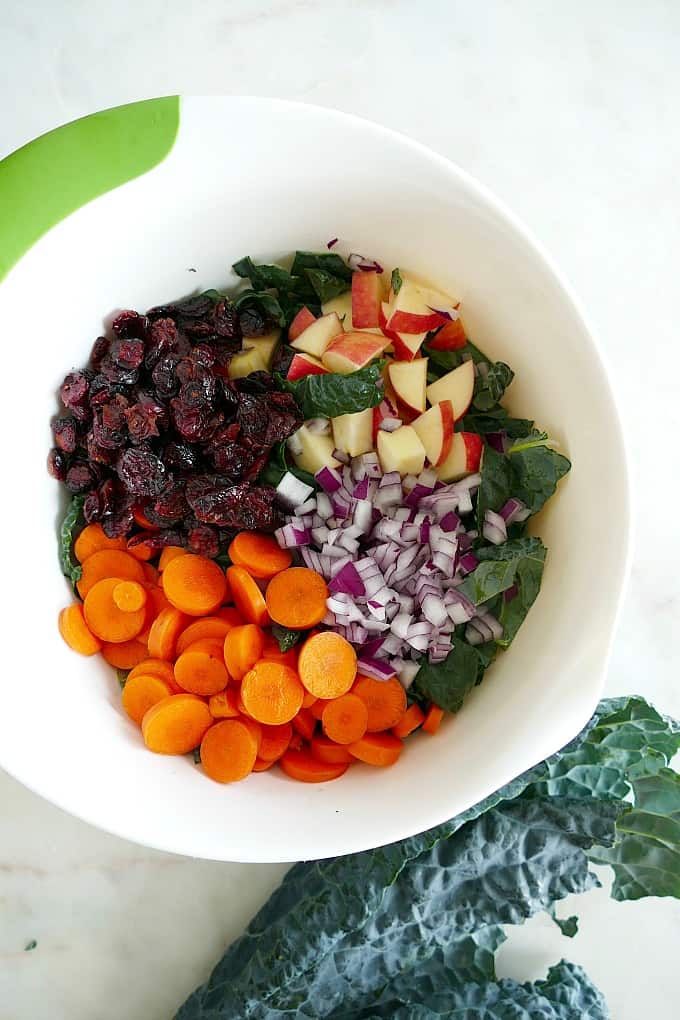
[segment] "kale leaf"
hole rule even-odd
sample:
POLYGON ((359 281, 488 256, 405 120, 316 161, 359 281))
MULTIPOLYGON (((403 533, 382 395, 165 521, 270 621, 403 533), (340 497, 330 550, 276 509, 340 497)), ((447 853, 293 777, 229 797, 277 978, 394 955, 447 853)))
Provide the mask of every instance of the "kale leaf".
POLYGON ((73 543, 84 522, 82 515, 84 500, 84 495, 76 495, 72 497, 61 525, 59 537, 59 555, 62 572, 69 580, 76 592, 76 585, 82 575, 82 568, 75 558, 73 551, 73 543))
POLYGON ((281 652, 287 652, 297 644, 304 635, 302 631, 289 629, 273 622, 272 627, 272 633, 278 643, 281 652))
POLYGON ((539 592, 547 551, 540 538, 532 537, 522 537, 496 546, 492 545, 480 547, 475 554, 481 562, 462 584, 460 590, 478 605, 487 602, 514 586, 517 590, 511 599, 502 599, 496 615, 503 627, 503 634, 497 644, 506 649, 514 638, 539 592))
POLYGON ((383 398, 382 362, 374 362, 355 372, 347 374, 328 373, 323 375, 309 375, 294 381, 287 380, 279 375, 275 377, 279 388, 292 393, 301 409, 304 418, 325 417, 330 418, 349 413, 354 413, 379 404, 383 398))

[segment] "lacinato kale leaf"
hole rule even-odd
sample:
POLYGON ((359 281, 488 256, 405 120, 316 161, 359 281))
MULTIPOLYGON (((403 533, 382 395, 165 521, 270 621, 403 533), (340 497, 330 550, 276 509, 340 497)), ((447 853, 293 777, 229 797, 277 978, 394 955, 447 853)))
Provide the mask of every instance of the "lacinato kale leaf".
POLYGON ((477 525, 480 535, 484 522, 484 514, 488 508, 498 513, 513 493, 514 477, 511 463, 506 455, 499 452, 489 445, 484 444, 480 471, 481 479, 477 495, 477 525))
POLYGON ((312 287, 320 303, 322 304, 338 296, 348 290, 350 285, 346 280, 330 273, 323 269, 310 268, 306 268, 304 272, 312 287))
POLYGON ((250 257, 246 256, 232 265, 233 271, 240 277, 249 279, 251 285, 254 290, 276 289, 285 292, 295 292, 298 281, 289 273, 278 265, 258 264, 254 263, 250 257))
POLYGON ((61 525, 59 539, 59 554, 62 573, 70 580, 75 592, 76 586, 82 575, 82 567, 75 559, 73 551, 73 543, 83 524, 82 512, 84 501, 84 495, 76 495, 72 497, 61 525))
POLYGON ((398 294, 401 288, 403 281, 399 269, 395 268, 392 272, 391 277, 391 288, 395 296, 398 294))
POLYGON ((454 713, 460 710, 467 695, 478 682, 481 673, 485 669, 485 664, 476 647, 471 646, 460 637, 454 637, 453 646, 446 659, 438 663, 431 663, 425 659, 414 681, 414 691, 424 699, 433 702, 448 711, 454 713))
POLYGON ((507 648, 514 638, 539 592, 547 551, 540 538, 526 537, 505 542, 497 546, 483 546, 475 551, 480 563, 461 585, 461 590, 479 606, 514 586, 517 590, 510 599, 503 598, 495 614, 504 628, 502 637, 498 641, 499 646, 507 648))
POLYGON ((511 417, 503 407, 499 406, 484 412, 479 412, 473 408, 457 422, 455 427, 456 431, 466 431, 484 435, 504 432, 510 439, 519 438, 524 438, 532 432, 534 425, 532 420, 511 417))
POLYGON ((333 417, 349 413, 354 413, 379 404, 383 398, 382 362, 374 362, 355 372, 347 374, 330 373, 322 375, 309 375, 294 381, 289 381, 278 375, 276 379, 280 388, 293 394, 305 419, 317 417, 333 417))
POLYGON ((558 483, 570 470, 571 464, 568 459, 543 442, 530 445, 523 445, 521 440, 515 446, 511 447, 508 456, 512 468, 514 480, 512 494, 523 501, 533 513, 537 513, 554 493, 558 483))
POLYGON ((475 384, 472 403, 473 408, 482 412, 490 411, 498 404, 514 377, 514 371, 505 363, 500 361, 489 364, 488 369, 485 373, 478 374, 475 380, 475 384))
POLYGON ((278 643, 279 647, 282 652, 287 652, 297 644, 304 635, 302 631, 289 629, 273 622, 272 627, 272 634, 278 643))
POLYGON ((242 311, 247 308, 255 308, 265 317, 280 326, 284 326, 286 322, 286 315, 278 299, 267 291, 244 290, 234 298, 234 305, 237 311, 242 311))
POLYGON ((298 250, 295 254, 291 270, 293 276, 302 277, 306 269, 320 270, 345 281, 349 285, 352 279, 352 271, 341 256, 335 253, 319 253, 298 250))

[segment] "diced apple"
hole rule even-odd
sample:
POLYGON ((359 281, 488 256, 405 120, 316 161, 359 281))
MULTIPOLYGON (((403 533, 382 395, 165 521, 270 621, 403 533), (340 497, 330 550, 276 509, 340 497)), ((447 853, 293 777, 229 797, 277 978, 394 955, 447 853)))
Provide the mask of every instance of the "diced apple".
POLYGON ((353 328, 373 328, 379 326, 379 314, 382 297, 381 275, 375 271, 358 271, 353 274, 352 281, 352 322, 353 328))
POLYGON ((472 400, 474 388, 474 363, 470 360, 465 362, 427 387, 427 398, 432 405, 448 399, 453 404, 455 420, 458 421, 467 411, 472 400))
POLYGON ((382 353, 388 344, 388 340, 380 334, 353 331, 336 336, 330 343, 322 355, 322 362, 331 372, 345 374, 361 369, 382 353))
POLYGON ((426 383, 428 358, 419 358, 412 361, 400 361, 392 362, 389 367, 389 378, 399 403, 399 408, 407 411, 410 416, 421 414, 425 410, 426 404, 426 383))
POLYGON ((378 405, 372 408, 372 435, 374 449, 376 445, 378 433, 381 428, 382 421, 387 418, 399 419, 399 416, 396 405, 396 398, 390 388, 390 391, 386 388, 384 400, 378 405))
POLYGON ((308 375, 319 374, 328 374, 328 371, 318 359, 310 355, 302 353, 296 353, 293 357, 287 375, 287 379, 291 381, 302 378, 308 375))
POLYGON ((411 361, 418 357, 420 348, 428 333, 424 332, 417 334, 413 334, 399 333, 395 334, 392 341, 394 348, 394 354, 396 359, 402 361, 411 361))
POLYGON ((356 457, 373 450, 373 407, 360 412, 345 414, 332 419, 333 436, 336 449, 344 451, 352 457, 356 457))
POLYGON ((316 316, 305 306, 297 312, 290 325, 288 333, 289 341, 295 340, 305 329, 316 321, 316 316))
POLYGON ((398 292, 394 297, 391 303, 391 312, 387 325, 390 330, 402 334, 416 334, 425 333, 436 328, 446 320, 440 313, 433 311, 425 301, 420 287, 411 280, 404 279, 398 292))
MULTIPOLYGON (((359 327, 353 322, 352 313, 352 292, 349 290, 344 293, 326 302, 322 306, 322 310, 325 315, 335 311, 343 324, 343 327, 346 332, 359 330, 359 327)), ((364 331, 379 333, 378 322, 374 328, 366 328, 364 331)))
POLYGON ((335 448, 334 440, 331 435, 326 435, 311 431, 304 423, 291 438, 289 450, 298 449, 302 452, 292 454, 293 459, 298 467, 310 473, 314 474, 324 466, 333 467, 339 466, 339 462, 332 456, 335 448))
POLYGON ((418 435, 425 449, 428 460, 435 467, 441 466, 447 459, 451 451, 454 434, 454 421, 453 406, 449 400, 444 400, 432 407, 412 422, 412 426, 418 435))
POLYGON ((458 432, 453 434, 453 439, 450 451, 446 459, 439 465, 435 469, 438 476, 443 482, 450 482, 479 470, 482 451, 482 440, 480 436, 474 433, 458 432))
POLYGON ((278 343, 281 331, 277 329, 258 338, 245 338, 243 342, 243 350, 234 356, 230 361, 228 367, 229 378, 233 379, 242 378, 254 372, 261 371, 269 371, 272 363, 274 352, 278 343))
POLYGON ((378 452, 383 472, 399 471, 402 476, 410 474, 418 475, 423 469, 425 460, 425 449, 416 432, 411 426, 405 425, 392 432, 380 431, 378 435, 378 452))
POLYGON ((305 328, 291 344, 293 348, 316 357, 320 358, 333 339, 343 332, 343 327, 337 314, 333 312, 321 317, 305 328))
POLYGON ((429 341, 429 347, 434 350, 456 350, 465 347, 467 340, 461 319, 449 320, 429 341))
POLYGON ((388 302, 381 302, 379 313, 379 326, 384 335, 392 341, 398 338, 397 334, 387 329, 387 324, 390 314, 390 306, 388 302))

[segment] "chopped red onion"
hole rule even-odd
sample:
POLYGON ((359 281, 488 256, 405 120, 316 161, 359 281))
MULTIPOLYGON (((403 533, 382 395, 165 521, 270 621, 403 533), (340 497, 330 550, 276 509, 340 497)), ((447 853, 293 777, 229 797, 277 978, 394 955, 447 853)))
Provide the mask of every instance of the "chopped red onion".
POLYGON ((420 668, 420 663, 409 661, 402 659, 393 659, 392 664, 396 671, 396 674, 402 686, 407 690, 410 688, 420 668))
POLYGON ((276 488, 278 499, 287 507, 292 509, 301 504, 305 503, 313 493, 315 489, 303 482, 290 472, 286 472, 276 488))
POLYGON ((342 486, 342 475, 335 469, 325 466, 314 475, 316 480, 326 493, 336 493, 342 486))
POLYGON ((333 248, 337 243, 339 239, 340 238, 336 237, 327 242, 327 247, 329 250, 333 248))
POLYGON ((503 517, 499 514, 487 508, 484 513, 484 522, 482 530, 483 537, 494 544, 498 545, 507 541, 507 534, 506 523, 503 517))
POLYGON ((366 594, 364 584, 353 563, 348 563, 341 569, 329 583, 329 591, 332 593, 340 592, 355 598, 366 594))
POLYGON ((494 640, 499 640, 503 634, 503 627, 499 621, 488 611, 480 607, 478 608, 476 621, 477 625, 484 624, 491 632, 494 640))
POLYGON ((303 517, 306 515, 314 513, 317 508, 317 503, 315 498, 313 498, 307 500, 307 501, 295 509, 294 514, 297 517, 303 517))
POLYGON ((530 509, 520 500, 512 496, 504 505, 499 512, 505 522, 506 526, 518 522, 522 522, 528 518, 531 514, 530 509))
POLYGON ((388 680, 395 675, 395 671, 391 664, 383 660, 362 655, 358 659, 358 670, 361 674, 372 677, 379 680, 388 680))
POLYGON ((380 274, 384 272, 382 265, 375 260, 356 253, 350 253, 347 258, 348 265, 353 271, 357 270, 366 271, 374 271, 380 274))
POLYGON ((317 513, 319 517, 326 521, 333 516, 333 511, 331 502, 327 494, 323 492, 318 492, 316 497, 317 503, 317 513))
POLYGON ((281 548, 295 548, 308 545, 310 541, 310 532, 305 528, 300 528, 296 527, 292 524, 287 524, 275 532, 275 536, 278 543, 281 548))
POLYGON ((437 307, 429 306, 430 310, 451 321, 455 321, 460 317, 456 307, 452 306, 437 307))
POLYGON ((479 562, 476 556, 471 552, 467 552, 460 557, 458 564, 460 571, 465 574, 470 573, 475 570, 479 562))

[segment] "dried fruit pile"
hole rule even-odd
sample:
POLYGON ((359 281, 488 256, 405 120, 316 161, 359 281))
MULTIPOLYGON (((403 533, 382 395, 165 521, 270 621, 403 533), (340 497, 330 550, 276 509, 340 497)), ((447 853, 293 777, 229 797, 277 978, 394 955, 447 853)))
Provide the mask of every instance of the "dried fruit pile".
POLYGON ((240 528, 271 532, 282 523, 274 502, 275 490, 256 482, 274 444, 288 438, 302 422, 294 397, 274 390, 273 378, 263 371, 233 381, 228 378, 228 364, 246 337, 262 336, 271 325, 256 308, 238 311, 215 291, 179 303, 157 307, 144 314, 125 310, 112 322, 112 337, 99 337, 94 343, 87 368, 67 374, 59 393, 67 413, 53 421, 54 446, 48 457, 48 470, 73 493, 85 495, 83 511, 87 523, 99 522, 108 538, 128 537, 130 548, 141 542, 156 550, 172 544, 214 558, 240 528))

